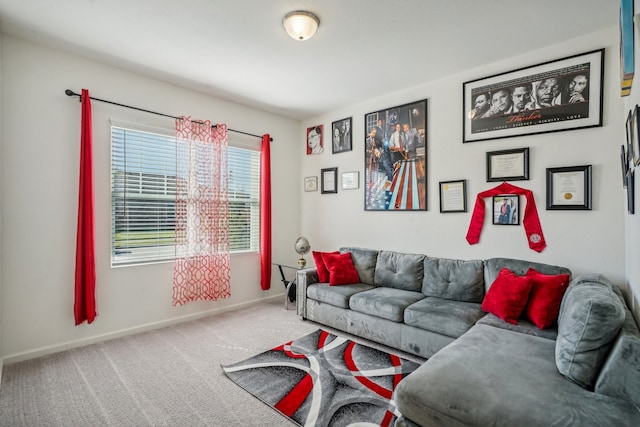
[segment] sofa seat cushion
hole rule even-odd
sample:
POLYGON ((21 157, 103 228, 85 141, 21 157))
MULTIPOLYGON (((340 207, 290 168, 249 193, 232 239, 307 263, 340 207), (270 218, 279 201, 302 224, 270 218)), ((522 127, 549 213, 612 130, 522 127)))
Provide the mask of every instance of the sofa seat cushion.
POLYGON ((588 391, 566 379, 557 371, 554 361, 555 342, 542 338, 484 325, 475 325, 466 333, 433 356, 398 385, 394 395, 397 407, 403 416, 420 425, 490 426, 499 427, 526 426, 530 427, 567 426, 640 426, 640 413, 634 405, 627 401, 588 391))
POLYGON ((307 286, 307 296, 308 298, 334 306, 342 308, 349 308, 349 301, 352 296, 357 293, 369 290, 374 288, 374 286, 368 285, 362 283, 337 286, 331 286, 327 283, 318 283, 307 286))
POLYGON ((557 328, 553 327, 544 329, 540 329, 529 320, 522 317, 518 319, 518 323, 514 325, 505 321, 490 313, 480 319, 476 324, 482 324, 526 334, 545 338, 551 340, 555 340, 557 336, 557 328))
POLYGON ((485 294, 484 273, 484 264, 482 260, 459 260, 439 258, 432 258, 426 257, 424 260, 424 275, 422 283, 422 291, 425 295, 447 299, 468 302, 481 303, 485 294))
POLYGON ((376 288, 354 294, 350 299, 349 304, 349 309, 362 313, 390 320, 396 322, 403 322, 406 307, 424 298, 424 295, 419 292, 408 291, 399 289, 384 287, 376 287, 376 288))
POLYGON ((466 332, 480 319, 485 315, 481 308, 481 304, 448 300, 434 297, 427 297, 405 308, 404 319, 405 324, 432 331, 451 337, 456 338, 466 332))
POLYGON ((412 291, 420 291, 422 286, 422 282, 424 275, 424 268, 423 261, 426 256, 415 254, 407 254, 390 251, 380 251, 378 255, 375 271, 375 285, 382 286, 412 291))

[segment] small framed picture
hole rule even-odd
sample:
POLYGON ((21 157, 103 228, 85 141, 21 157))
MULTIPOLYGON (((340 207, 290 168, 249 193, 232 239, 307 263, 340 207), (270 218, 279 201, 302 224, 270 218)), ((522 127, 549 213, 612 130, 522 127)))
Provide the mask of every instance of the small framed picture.
POLYGON ((332 168, 327 168, 321 169, 321 194, 332 193, 337 193, 337 167, 332 168))
POLYGON ((352 151, 352 131, 351 133, 352 117, 339 120, 332 123, 332 154, 340 153, 350 151, 352 151))
POLYGON ((579 166, 551 168, 546 168, 546 196, 547 210, 591 210, 592 206, 592 165, 579 166))
POLYGON ((341 189, 346 190, 359 189, 359 172, 355 171, 356 172, 346 172, 341 174, 341 189))
POLYGON ((323 153, 323 125, 318 125, 307 128, 306 134, 307 138, 307 145, 306 150, 307 155, 319 154, 323 153))
POLYGON ((634 179, 634 170, 629 170, 627 177, 627 194, 628 214, 635 214, 634 186, 635 188, 634 179))
POLYGON ((520 225, 519 210, 519 195, 499 195, 493 197, 493 224, 500 225, 520 225))
POLYGON ((627 153, 628 153, 627 157, 631 165, 635 165, 635 160, 638 156, 638 153, 635 152, 635 144, 634 140, 636 136, 635 123, 635 108, 629 111, 626 122, 627 153))
POLYGON ((317 176, 312 176, 308 177, 304 177, 304 191, 307 192, 312 192, 317 191, 317 176))
POLYGON ((640 114, 639 109, 640 111, 640 106, 636 105, 634 109, 634 115, 633 113, 634 121, 634 127, 633 150, 634 155, 633 162, 634 166, 638 166, 640 163, 640 114))
POLYGON ((456 181, 450 181, 440 182, 440 213, 467 212, 466 187, 466 180, 458 180, 456 181))
POLYGON ((627 175, 629 170, 629 166, 627 156, 624 143, 621 146, 620 160, 621 158, 621 168, 623 187, 627 189, 627 175))
POLYGON ((506 181, 529 180, 529 147, 524 148, 496 151, 486 153, 487 173, 487 182, 498 181, 506 181))

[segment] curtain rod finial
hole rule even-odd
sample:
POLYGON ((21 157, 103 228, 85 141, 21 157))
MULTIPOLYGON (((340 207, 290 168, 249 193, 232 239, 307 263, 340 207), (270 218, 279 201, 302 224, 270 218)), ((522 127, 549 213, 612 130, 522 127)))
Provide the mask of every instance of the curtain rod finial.
POLYGON ((68 96, 72 96, 77 95, 75 96, 79 95, 75 93, 71 90, 66 88, 65 93, 68 96))

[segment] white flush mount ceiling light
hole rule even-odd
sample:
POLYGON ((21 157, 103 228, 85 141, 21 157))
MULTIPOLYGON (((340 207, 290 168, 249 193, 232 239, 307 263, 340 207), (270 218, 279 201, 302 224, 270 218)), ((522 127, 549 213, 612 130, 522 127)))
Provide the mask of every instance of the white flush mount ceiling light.
POLYGON ((312 37, 315 33, 319 25, 319 19, 315 14, 305 11, 294 11, 287 14, 283 19, 283 25, 288 35, 296 40, 303 41, 312 37))

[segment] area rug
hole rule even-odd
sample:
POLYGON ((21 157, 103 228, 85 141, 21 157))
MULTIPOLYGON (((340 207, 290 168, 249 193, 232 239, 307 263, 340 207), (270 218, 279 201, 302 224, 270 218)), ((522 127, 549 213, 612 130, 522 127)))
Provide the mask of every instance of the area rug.
POLYGON ((227 376, 239 386, 301 426, 336 426, 363 425, 392 426, 399 415, 393 399, 393 392, 400 381, 417 368, 419 364, 329 333, 320 329, 312 333, 240 362, 222 367, 227 376))

